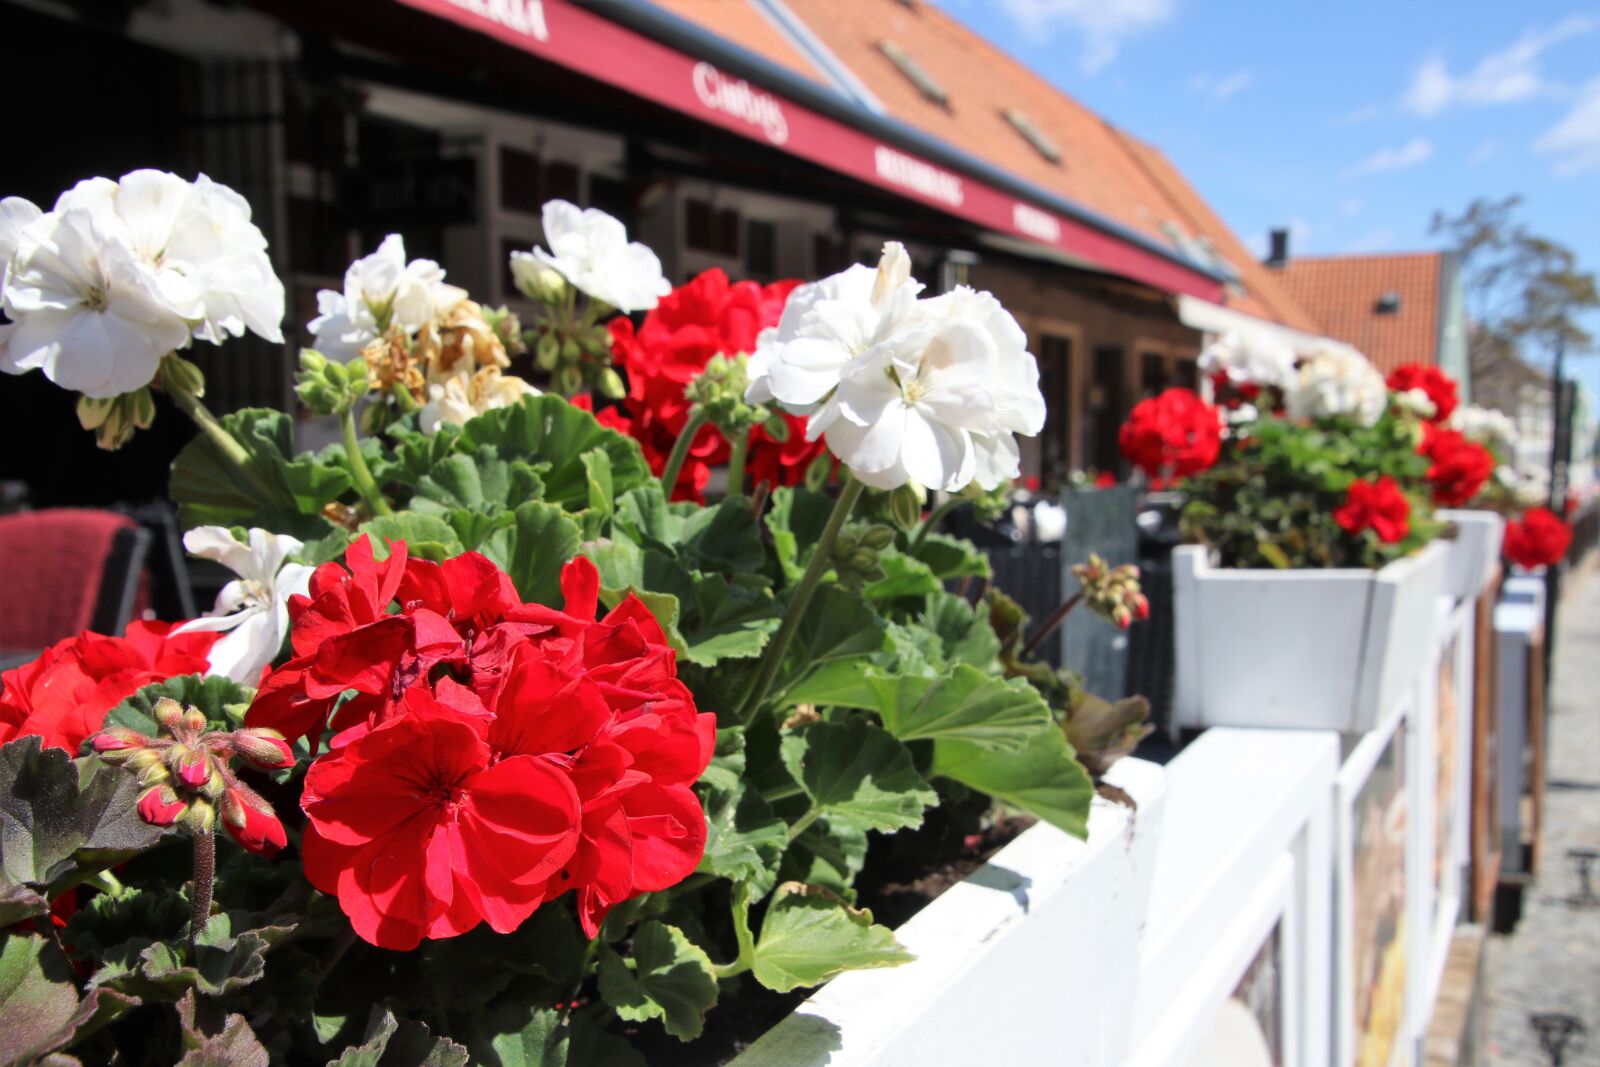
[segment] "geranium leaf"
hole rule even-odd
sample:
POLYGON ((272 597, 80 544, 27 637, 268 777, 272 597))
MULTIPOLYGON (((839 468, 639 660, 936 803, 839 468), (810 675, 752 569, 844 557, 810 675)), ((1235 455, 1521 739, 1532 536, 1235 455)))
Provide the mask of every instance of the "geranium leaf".
POLYGON ((919 597, 943 590, 942 582, 927 564, 891 549, 887 549, 879 554, 878 561, 884 573, 883 577, 869 583, 863 588, 863 594, 870 600, 890 600, 902 597, 915 596, 919 597))
POLYGON ((799 728, 782 738, 780 750, 783 763, 808 798, 814 812, 827 816, 831 821, 863 829, 892 830, 921 825, 924 807, 937 803, 937 796, 917 772, 908 750, 889 733, 857 716, 845 722, 816 722, 799 728))
POLYGON ((1094 786, 1086 770, 1078 763, 1058 726, 1051 725, 1035 732, 1021 752, 998 752, 956 739, 936 741, 930 774, 946 777, 1021 808, 1079 838, 1086 837, 1089 808, 1094 794, 1094 786))
POLYGON ((824 817, 806 828, 790 845, 780 866, 779 877, 784 880, 824 886, 850 899, 854 899, 853 882, 864 866, 868 843, 866 831, 845 823, 834 823, 824 817))
POLYGON ((380 1005, 373 1008, 363 1043, 346 1049, 338 1059, 331 1061, 329 1067, 391 1067, 466 1067, 470 1057, 466 1048, 446 1038, 435 1038, 423 1023, 414 1021, 401 1021, 386 1007, 380 1005))
POLYGON ((890 930, 873 923, 870 911, 852 908, 830 892, 788 882, 780 888, 765 917, 755 949, 752 973, 762 985, 779 993, 820 984, 845 971, 898 966, 916 958, 901 947, 890 930))
POLYGON ((634 934, 631 958, 625 958, 607 949, 600 959, 599 990, 606 1003, 625 1021, 635 1022, 659 1018, 667 1032, 684 1041, 700 1036, 705 1015, 717 999, 717 982, 708 956, 678 928, 653 920, 640 925, 634 934))
POLYGON ((586 475, 588 507, 608 517, 612 514, 614 507, 614 493, 610 459, 609 454, 602 449, 591 449, 580 456, 586 475))
POLYGON ((78 908, 68 920, 62 939, 82 955, 103 957, 136 938, 140 939, 139 950, 154 941, 180 938, 189 917, 189 904, 180 894, 128 887, 119 895, 99 893, 78 908))
POLYGON ((885 624, 860 596, 833 585, 825 584, 819 587, 800 622, 790 644, 774 695, 775 700, 829 662, 875 653, 884 646, 885 624))
POLYGON ((684 522, 679 556, 684 565, 693 570, 735 573, 755 573, 767 563, 759 523, 752 514, 747 501, 737 498, 693 511, 684 522))
POLYGON ((50 903, 44 896, 25 886, 13 884, 0 885, 0 929, 11 926, 29 919, 46 914, 50 909, 50 903))
POLYGON ((379 516, 360 525, 358 534, 369 534, 376 559, 387 559, 390 542, 405 540, 409 557, 439 562, 465 551, 454 529, 440 516, 406 511, 386 516, 379 516))
POLYGON ((473 1021, 473 1036, 469 1042, 472 1062, 483 1067, 564 1067, 569 1061, 569 1030, 558 1011, 519 1004, 504 1004, 484 1013, 473 1021))
POLYGON ((493 410, 468 421, 462 428, 460 441, 464 447, 497 446, 502 456, 550 465, 542 474, 545 500, 574 512, 590 505, 590 469, 581 457, 595 448, 605 451, 609 462, 612 492, 622 493, 653 479, 637 442, 599 424, 593 415, 552 394, 526 397, 520 403, 493 410))
POLYGON ((43 749, 39 737, 24 737, 0 747, 0 876, 5 884, 45 887, 49 897, 93 874, 121 862, 156 844, 163 831, 142 821, 134 808, 141 790, 135 777, 91 757, 74 762, 63 749, 43 749))
POLYGON ((759 655, 780 623, 778 604, 767 592, 734 585, 719 574, 694 576, 689 612, 679 618, 678 625, 686 644, 685 659, 701 666, 712 666, 722 659, 748 659, 759 655))
POLYGON ((571 515, 554 505, 539 501, 529 501, 516 506, 513 525, 490 536, 481 550, 510 576, 520 596, 552 607, 562 603, 559 581, 562 567, 577 554, 582 542, 581 530, 571 515))
POLYGON ((923 611, 918 620, 920 626, 938 635, 946 663, 966 663, 988 670, 1000 653, 1001 643, 993 628, 987 611, 977 611, 963 598, 941 590, 926 597, 923 611))
POLYGON ((131 728, 150 737, 158 736, 159 728, 153 713, 154 705, 163 698, 171 698, 186 707, 195 706, 203 712, 213 728, 232 730, 242 726, 244 711, 254 697, 255 690, 226 677, 193 674, 178 676, 142 687, 109 711, 103 725, 131 728))
POLYGON ((773 492, 771 505, 765 520, 772 537, 775 550, 786 579, 791 582, 797 580, 803 571, 811 548, 819 542, 835 503, 828 496, 797 488, 779 488, 773 492))
POLYGON ((198 1003, 194 991, 190 990, 177 1005, 186 1053, 178 1062, 178 1067, 268 1067, 271 1058, 243 1015, 237 1013, 225 1014, 212 1002, 198 1003))
POLYGON ((938 578, 944 580, 966 577, 991 577, 992 570, 988 557, 970 541, 935 532, 927 535, 910 553, 916 558, 926 564, 938 578))
POLYGON ((471 451, 446 455, 436 461, 416 483, 416 492, 409 505, 412 510, 441 515, 458 508, 485 514, 506 510, 524 501, 538 498, 542 493, 542 481, 531 465, 521 461, 508 461, 493 447, 482 447, 471 451))
POLYGON ((1024 750, 1039 731, 1054 728, 1050 710, 1038 692, 1023 679, 1004 680, 987 674, 967 664, 958 664, 952 671, 936 679, 908 676, 868 676, 877 697, 875 707, 886 729, 902 741, 949 739, 965 742, 990 751, 1012 753, 1024 750))
MULTIPOLYGON (((93 977, 95 985, 155 1000, 177 1001, 191 990, 216 997, 256 982, 265 973, 265 957, 270 948, 294 931, 295 923, 250 928, 251 916, 243 911, 211 915, 196 944, 192 960, 184 949, 166 941, 146 945, 134 958, 113 959, 93 977)), ((128 944, 130 951, 139 944, 135 941, 128 944)))
POLYGON ((40 935, 0 934, 0 1032, 6 1044, 0 1051, 0 1063, 31 1063, 92 1034, 139 1003, 138 999, 96 989, 80 1000, 76 989, 73 971, 67 959, 40 935))
POLYGON ((733 789, 700 786, 708 828, 707 842, 698 870, 736 882, 749 882, 752 886, 751 898, 759 901, 776 883, 776 869, 787 845, 788 824, 776 814, 759 793, 741 781, 733 789))

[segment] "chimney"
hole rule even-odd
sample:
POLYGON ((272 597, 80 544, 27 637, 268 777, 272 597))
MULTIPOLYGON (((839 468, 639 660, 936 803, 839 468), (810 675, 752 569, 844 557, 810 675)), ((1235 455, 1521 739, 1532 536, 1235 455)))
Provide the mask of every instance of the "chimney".
POLYGON ((1274 228, 1269 231, 1269 253, 1264 262, 1270 267, 1279 268, 1286 266, 1289 258, 1289 230, 1285 228, 1274 228))

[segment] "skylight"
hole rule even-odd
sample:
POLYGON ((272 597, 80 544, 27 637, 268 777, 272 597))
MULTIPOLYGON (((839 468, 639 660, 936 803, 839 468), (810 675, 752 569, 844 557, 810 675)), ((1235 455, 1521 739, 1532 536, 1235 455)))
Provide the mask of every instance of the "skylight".
POLYGON ((904 50, 890 40, 879 40, 878 48, 922 94, 927 99, 941 106, 948 106, 949 93, 904 50))
POLYGON ((1001 113, 1007 122, 1022 135, 1039 154, 1052 163, 1060 164, 1062 156, 1059 148, 1043 132, 1039 130, 1025 114, 1015 108, 1007 108, 1001 113))

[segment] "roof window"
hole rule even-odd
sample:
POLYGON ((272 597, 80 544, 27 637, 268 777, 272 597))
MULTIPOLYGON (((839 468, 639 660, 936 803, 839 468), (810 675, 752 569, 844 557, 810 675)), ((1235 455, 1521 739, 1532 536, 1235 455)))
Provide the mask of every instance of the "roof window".
POLYGON ((949 107, 949 93, 903 49, 890 40, 885 39, 878 42, 878 48, 922 94, 927 99, 941 106, 949 107))
POLYGON ((1039 154, 1052 163, 1060 164, 1062 157, 1059 148, 1041 131, 1033 123, 1025 114, 1015 108, 1007 108, 1002 111, 1003 118, 1022 135, 1039 154))

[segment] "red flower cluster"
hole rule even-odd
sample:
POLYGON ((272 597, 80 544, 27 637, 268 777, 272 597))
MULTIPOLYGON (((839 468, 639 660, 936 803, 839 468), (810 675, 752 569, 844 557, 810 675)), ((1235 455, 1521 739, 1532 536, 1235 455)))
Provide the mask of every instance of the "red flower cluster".
POLYGON ((1152 478, 1176 479, 1205 470, 1216 462, 1221 444, 1221 422, 1218 410, 1187 388, 1170 388, 1157 396, 1144 399, 1136 405, 1120 431, 1119 444, 1123 455, 1152 478))
POLYGON ((1362 480, 1353 481, 1347 491, 1346 502, 1331 512, 1335 522, 1349 534, 1358 535, 1365 529, 1371 528, 1382 542, 1392 544, 1404 539, 1409 533, 1410 503, 1392 476, 1382 475, 1373 482, 1362 480))
POLYGON ((1557 564, 1565 555, 1572 539, 1571 527, 1546 507, 1534 507, 1524 512, 1520 519, 1507 522, 1503 549, 1505 557, 1518 566, 1529 569, 1557 564))
POLYGON ((85 739, 99 730, 108 711, 144 686, 174 677, 208 670, 208 651, 221 634, 214 632, 171 634, 177 623, 135 621, 128 626, 126 637, 107 637, 89 631, 54 644, 33 662, 0 675, 0 744, 18 737, 39 735, 46 747, 61 747, 76 755, 85 739))
POLYGON ((576 559, 563 572, 564 611, 521 602, 507 576, 481 555, 471 552, 439 564, 408 558, 402 541, 379 563, 364 537, 347 551, 349 570, 327 563, 312 576, 309 596, 290 600, 294 658, 267 678, 245 721, 297 736, 318 737, 332 712, 336 736, 307 773, 301 804, 309 821, 301 847, 308 881, 337 897, 360 937, 399 950, 464 932, 486 921, 499 932, 512 931, 544 902, 574 889, 584 929, 593 937, 609 908, 638 893, 668 888, 693 872, 705 847, 705 817, 691 787, 708 764, 714 747, 715 715, 697 712, 692 695, 676 676, 675 656, 653 615, 633 596, 597 622, 599 576, 588 560, 576 559))
POLYGON ((1493 474, 1495 463, 1492 453, 1484 446, 1467 438, 1457 431, 1436 428, 1425 424, 1423 441, 1417 450, 1432 462, 1425 476, 1431 485, 1434 500, 1445 507, 1459 507, 1468 503, 1493 474))
MULTIPOLYGON (((610 322, 614 360, 627 371, 629 386, 624 413, 606 412, 600 421, 639 440, 653 470, 659 475, 690 413, 683 391, 715 354, 754 353, 760 331, 777 323, 790 292, 800 283, 790 280, 762 286, 750 281, 732 283, 720 268, 712 268, 663 298, 636 329, 630 319, 620 316, 610 322)), ((786 442, 776 442, 761 428, 754 429, 745 470, 755 481, 786 485, 798 484, 811 461, 825 450, 824 442, 806 442, 803 419, 785 416, 791 426, 786 442)), ((709 426, 697 433, 674 490, 673 499, 700 499, 712 467, 728 461, 729 447, 721 433, 709 426)))
POLYGON ((1436 366, 1419 363, 1410 363, 1397 368, 1388 376, 1387 385, 1392 392, 1406 392, 1413 389, 1421 389, 1435 405, 1435 412, 1431 421, 1442 424, 1458 406, 1458 387, 1455 381, 1436 366))

